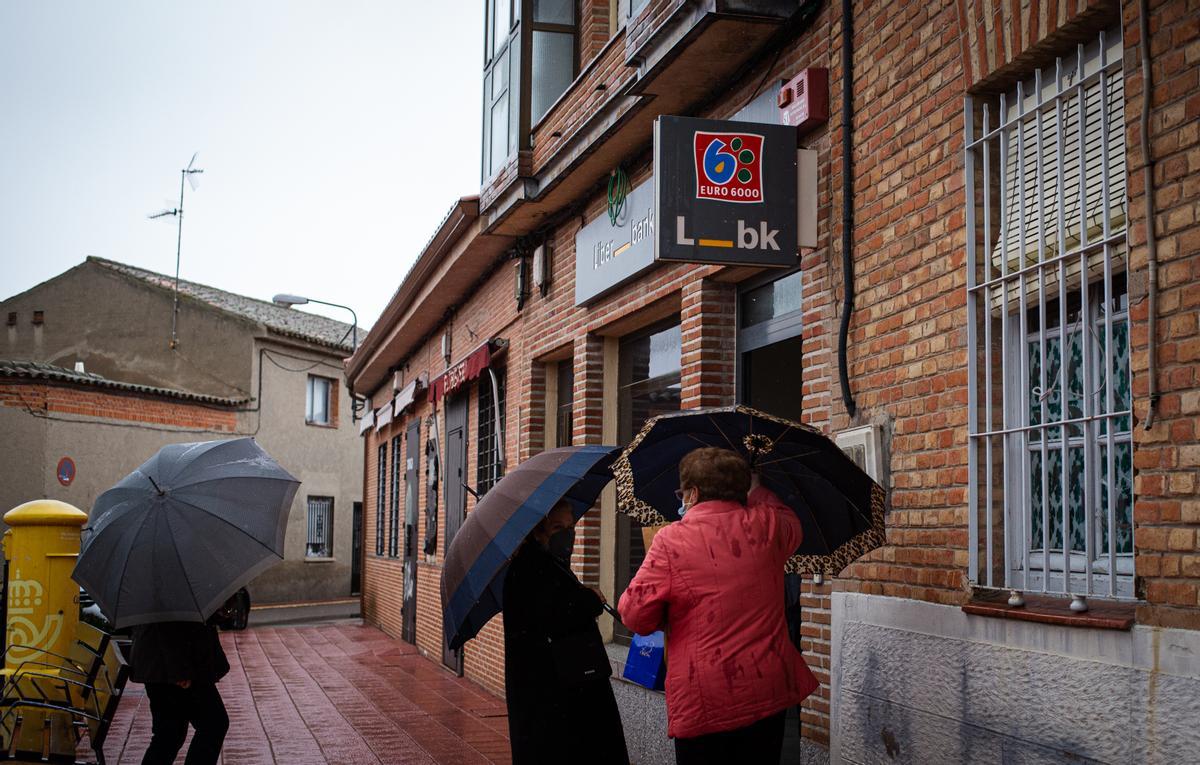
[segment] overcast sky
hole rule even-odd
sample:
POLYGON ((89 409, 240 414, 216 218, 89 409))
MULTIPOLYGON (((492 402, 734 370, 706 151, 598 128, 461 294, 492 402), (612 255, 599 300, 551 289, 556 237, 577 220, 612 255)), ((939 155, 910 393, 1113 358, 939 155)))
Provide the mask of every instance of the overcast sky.
MULTIPOLYGON (((267 300, 280 291, 351 305, 364 325, 374 321, 454 199, 479 191, 482 0, 335 0, 196 0, 192 2, 63 2, 52 0, 0 0, 0 299, 19 293, 95 255, 167 273, 175 271, 175 223, 147 221, 147 214, 179 204, 180 171, 197 149, 203 173, 198 191, 186 190, 181 277, 267 300)), ((335 318, 348 319, 344 310, 312 308, 335 318)))

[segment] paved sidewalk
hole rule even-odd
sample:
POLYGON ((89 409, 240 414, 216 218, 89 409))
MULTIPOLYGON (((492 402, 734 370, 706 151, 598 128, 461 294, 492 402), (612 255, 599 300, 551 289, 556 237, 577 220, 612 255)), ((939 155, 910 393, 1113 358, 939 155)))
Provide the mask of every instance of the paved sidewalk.
MULTIPOLYGON (((221 635, 232 671, 219 685, 231 722, 223 753, 223 765, 346 763, 352 765, 398 763, 460 765, 510 762, 504 702, 466 680, 457 678, 418 654, 412 645, 390 638, 374 627, 346 623, 291 627, 263 627, 221 635)), ((118 712, 104 750, 109 763, 138 763, 150 739, 150 706, 140 686, 131 683, 118 712)))

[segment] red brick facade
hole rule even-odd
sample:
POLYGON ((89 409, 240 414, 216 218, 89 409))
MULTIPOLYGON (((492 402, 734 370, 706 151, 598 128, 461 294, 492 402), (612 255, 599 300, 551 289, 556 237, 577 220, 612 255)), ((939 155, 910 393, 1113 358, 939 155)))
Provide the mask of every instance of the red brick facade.
MULTIPOLYGON (((1130 218, 1130 297, 1135 425, 1135 544, 1141 623, 1200 628, 1200 503, 1197 499, 1200 313, 1200 128, 1200 13, 1186 0, 1150 3, 1154 90, 1150 118, 1159 260, 1158 405, 1152 429, 1144 430, 1147 406, 1146 228, 1139 125, 1142 92, 1137 6, 1098 2, 1054 3, 957 0, 943 3, 854 3, 854 266, 857 291, 849 341, 849 378, 859 411, 851 419, 840 398, 836 352, 842 295, 841 250, 841 20, 836 4, 826 4, 807 30, 785 45, 769 73, 767 56, 702 110, 700 116, 727 118, 748 102, 761 83, 787 79, 809 65, 830 68, 831 123, 802 138, 819 156, 819 246, 802 253, 803 355, 796 360, 804 421, 830 434, 864 423, 880 424, 887 435, 888 544, 847 568, 833 583, 803 584, 804 653, 823 687, 805 703, 804 736, 829 741, 830 595, 832 588, 953 605, 968 601, 968 420, 964 99, 968 93, 1004 86, 1086 35, 1118 23, 1123 27, 1127 164, 1130 218)), ((552 281, 545 297, 533 290, 520 311, 513 298, 513 264, 503 261, 460 304, 444 329, 452 334, 453 363, 489 336, 511 343, 499 363, 508 379, 506 451, 508 468, 545 445, 546 362, 569 359, 574 368, 574 443, 606 441, 605 343, 673 315, 682 322, 682 407, 723 405, 736 399, 736 294, 743 270, 664 264, 587 307, 574 306, 575 234, 605 211, 604 189, 595 189, 539 233, 552 253, 552 281)), ((531 172, 538 172, 631 76, 622 35, 648 35, 679 3, 651 1, 638 21, 600 48, 581 79, 536 129, 531 172)), ((406 419, 367 437, 367 563, 364 581, 364 615, 391 634, 400 634, 400 562, 374 558, 375 445, 406 429, 406 419)), ((442 652, 438 581, 443 541, 441 533, 435 562, 418 566, 417 645, 436 660, 442 652)), ((466 650, 466 674, 499 693, 504 685, 500 620, 494 620, 466 650)), ((586 582, 598 582, 605 567, 598 514, 590 514, 580 527, 575 564, 586 582)), ((437 336, 392 361, 412 376, 445 370, 437 336)), ((651 174, 648 133, 627 167, 635 182, 651 174)), ((470 387, 469 433, 478 426, 477 386, 470 387)), ((468 483, 474 483, 474 440, 468 447, 468 483)), ((424 533, 426 493, 422 482, 420 532, 424 533)), ((413 416, 430 417, 430 405, 420 402, 413 416)), ((391 389, 376 392, 373 405, 383 405, 391 389)))
POLYGON ((114 420, 217 432, 234 432, 236 425, 237 410, 190 402, 128 393, 111 393, 83 387, 9 380, 0 381, 0 406, 24 409, 36 415, 51 417, 59 416, 114 420))

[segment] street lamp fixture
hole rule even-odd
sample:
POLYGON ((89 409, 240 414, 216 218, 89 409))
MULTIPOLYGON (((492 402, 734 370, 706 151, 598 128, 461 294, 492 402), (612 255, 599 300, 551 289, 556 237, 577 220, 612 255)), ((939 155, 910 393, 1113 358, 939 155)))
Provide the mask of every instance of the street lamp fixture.
POLYGON ((281 293, 273 296, 273 303, 286 308, 290 308, 297 305, 301 305, 312 303, 341 308, 350 312, 352 316, 353 320, 351 331, 352 333, 352 347, 357 351, 357 316, 354 310, 348 306, 292 294, 281 293))

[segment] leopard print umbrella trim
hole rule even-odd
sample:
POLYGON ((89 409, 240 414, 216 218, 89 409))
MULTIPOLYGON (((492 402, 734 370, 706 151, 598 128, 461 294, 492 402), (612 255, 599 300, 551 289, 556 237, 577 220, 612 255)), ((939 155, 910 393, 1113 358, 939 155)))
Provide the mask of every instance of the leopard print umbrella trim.
MULTIPOLYGON (((806 424, 798 423, 744 406, 738 406, 691 410, 655 416, 647 421, 642 428, 613 464, 612 469, 616 479, 618 510, 647 527, 671 522, 664 515, 636 495, 632 465, 629 458, 660 420, 681 416, 693 416, 700 414, 735 412, 743 413, 822 435, 821 431, 806 424)), ((871 526, 827 555, 792 555, 785 567, 786 573, 836 575, 857 559, 886 543, 884 518, 885 508, 885 491, 876 484, 871 490, 871 526)), ((755 445, 759 451, 769 451, 774 445, 756 440, 755 445)))

